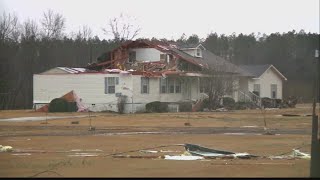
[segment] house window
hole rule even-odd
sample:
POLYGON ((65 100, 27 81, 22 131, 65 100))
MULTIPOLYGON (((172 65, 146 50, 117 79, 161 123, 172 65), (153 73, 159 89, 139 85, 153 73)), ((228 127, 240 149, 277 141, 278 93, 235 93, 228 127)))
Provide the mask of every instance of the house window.
POLYGON ((167 91, 167 79, 160 78, 160 93, 166 93, 167 91))
POLYGON ((201 57, 201 50, 202 49, 198 48, 196 50, 196 55, 197 57, 201 57))
POLYGON ((166 61, 167 59, 167 55, 165 54, 160 54, 160 61, 166 61))
POLYGON ((170 78, 162 79, 161 77, 160 82, 160 93, 181 93, 181 81, 178 79, 174 79, 170 78))
POLYGON ((277 84, 271 84, 271 98, 276 99, 277 97, 277 84))
POLYGON ((129 62, 133 63, 134 62, 136 61, 136 52, 134 51, 130 51, 129 54, 129 62))
POLYGON ((169 89, 169 93, 174 93, 175 91, 175 86, 174 79, 168 79, 169 89))
POLYGON ((253 91, 253 93, 260 97, 260 84, 254 84, 253 91))
POLYGON ((115 85, 118 85, 119 83, 119 77, 106 77, 105 80, 105 94, 114 94, 115 92, 115 85))
POLYGON ((149 92, 149 78, 145 77, 141 77, 141 93, 144 94, 148 94, 149 92))
POLYGON ((181 81, 178 79, 176 79, 175 82, 175 93, 181 93, 181 81))

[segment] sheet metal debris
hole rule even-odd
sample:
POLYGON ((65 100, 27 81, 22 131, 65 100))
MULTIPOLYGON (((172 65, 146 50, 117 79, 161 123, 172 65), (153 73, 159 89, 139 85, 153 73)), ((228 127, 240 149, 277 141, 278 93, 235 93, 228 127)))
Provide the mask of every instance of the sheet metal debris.
POLYGON ((208 158, 215 158, 219 157, 226 158, 238 158, 247 159, 255 157, 259 157, 258 156, 247 154, 249 153, 236 153, 228 151, 212 149, 193 144, 185 144, 185 148, 191 155, 202 156, 208 158))
POLYGON ((174 156, 166 155, 165 154, 164 159, 169 160, 201 160, 205 158, 201 156, 186 155, 182 155, 174 156))
POLYGON ((10 146, 4 146, 0 145, 0 152, 12 152, 13 150, 14 149, 10 146))

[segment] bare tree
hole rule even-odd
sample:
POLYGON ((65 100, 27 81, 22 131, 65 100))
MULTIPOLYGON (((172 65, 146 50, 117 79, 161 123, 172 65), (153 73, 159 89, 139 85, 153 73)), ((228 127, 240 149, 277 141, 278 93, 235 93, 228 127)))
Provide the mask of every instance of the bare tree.
POLYGON ((36 39, 37 38, 39 34, 38 30, 38 26, 36 22, 36 21, 28 19, 28 20, 23 23, 23 27, 22 38, 24 38, 26 40, 32 39, 36 39))
POLYGON ((49 9, 45 12, 43 13, 43 17, 41 20, 42 28, 43 32, 42 33, 42 37, 47 38, 49 39, 54 38, 58 39, 62 37, 64 29, 65 29, 65 19, 62 15, 58 13, 54 13, 53 10, 49 9))
POLYGON ((1 17, 0 15, 0 40, 3 41, 10 39, 17 41, 19 37, 20 33, 19 25, 18 23, 18 19, 16 15, 14 14, 6 14, 4 11, 1 17))
POLYGON ((125 15, 121 13, 119 17, 115 17, 109 20, 108 24, 108 28, 102 28, 102 29, 106 35, 113 35, 113 39, 116 41, 120 41, 131 40, 135 38, 140 32, 141 28, 133 21, 137 20, 135 18, 131 16, 125 15))
POLYGON ((236 89, 235 78, 232 73, 230 73, 226 72, 227 69, 225 65, 221 65, 223 66, 210 67, 207 69, 203 70, 203 73, 206 74, 206 77, 202 78, 201 88, 203 88, 203 90, 208 96, 208 105, 209 109, 213 109, 217 108, 220 104, 222 98, 226 95, 231 95, 234 90, 236 89))
POLYGON ((84 40, 88 40, 92 38, 92 32, 91 28, 86 25, 83 25, 75 35, 76 40, 77 39, 84 40))

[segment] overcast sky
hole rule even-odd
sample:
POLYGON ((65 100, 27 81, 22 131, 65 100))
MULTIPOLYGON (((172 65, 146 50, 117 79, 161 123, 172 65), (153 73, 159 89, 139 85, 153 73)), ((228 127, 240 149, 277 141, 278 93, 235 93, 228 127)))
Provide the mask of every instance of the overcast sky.
POLYGON ((307 32, 319 33, 319 0, 0 0, 0 11, 12 12, 16 13, 21 22, 27 18, 39 20, 45 10, 50 8, 56 12, 62 13, 66 20, 66 32, 77 31, 81 25, 87 25, 92 28, 93 34, 106 39, 110 37, 103 34, 102 27, 106 27, 109 19, 124 13, 136 18, 136 22, 142 29, 138 37, 177 39, 184 33, 188 36, 192 34, 196 34, 203 38, 211 32, 215 32, 228 35, 234 32, 237 34, 242 33, 247 34, 259 32, 269 34, 275 32, 287 32, 293 30, 299 31, 303 29, 307 32))

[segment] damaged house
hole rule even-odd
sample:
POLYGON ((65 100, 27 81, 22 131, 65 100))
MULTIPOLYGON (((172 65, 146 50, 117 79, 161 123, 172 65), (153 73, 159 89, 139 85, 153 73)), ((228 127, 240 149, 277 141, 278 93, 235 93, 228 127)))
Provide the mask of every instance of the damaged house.
MULTIPOLYGON (((229 62, 207 50, 202 44, 188 45, 180 45, 176 43, 171 43, 159 41, 138 40, 126 42, 113 50, 104 54, 104 60, 99 63, 94 63, 82 68, 57 67, 39 74, 34 74, 34 107, 37 109, 44 105, 49 103, 52 99, 57 98, 73 90, 80 99, 81 103, 92 111, 119 111, 118 101, 122 101, 124 105, 124 112, 128 113, 141 112, 145 111, 146 104, 154 101, 167 102, 171 111, 179 111, 179 102, 192 102, 194 112, 204 98, 213 97, 208 92, 212 88, 218 87, 225 88, 227 81, 232 85, 227 90, 225 89, 223 94, 218 94, 218 96, 224 96, 232 97, 236 101, 240 101, 244 99, 259 99, 259 95, 253 93, 249 87, 252 78, 257 78, 255 74, 246 70, 229 62), (222 77, 233 77, 221 81, 217 84, 213 84, 209 78, 218 79, 222 77)), ((276 81, 278 89, 277 94, 281 98, 282 90, 282 81, 276 81)))

